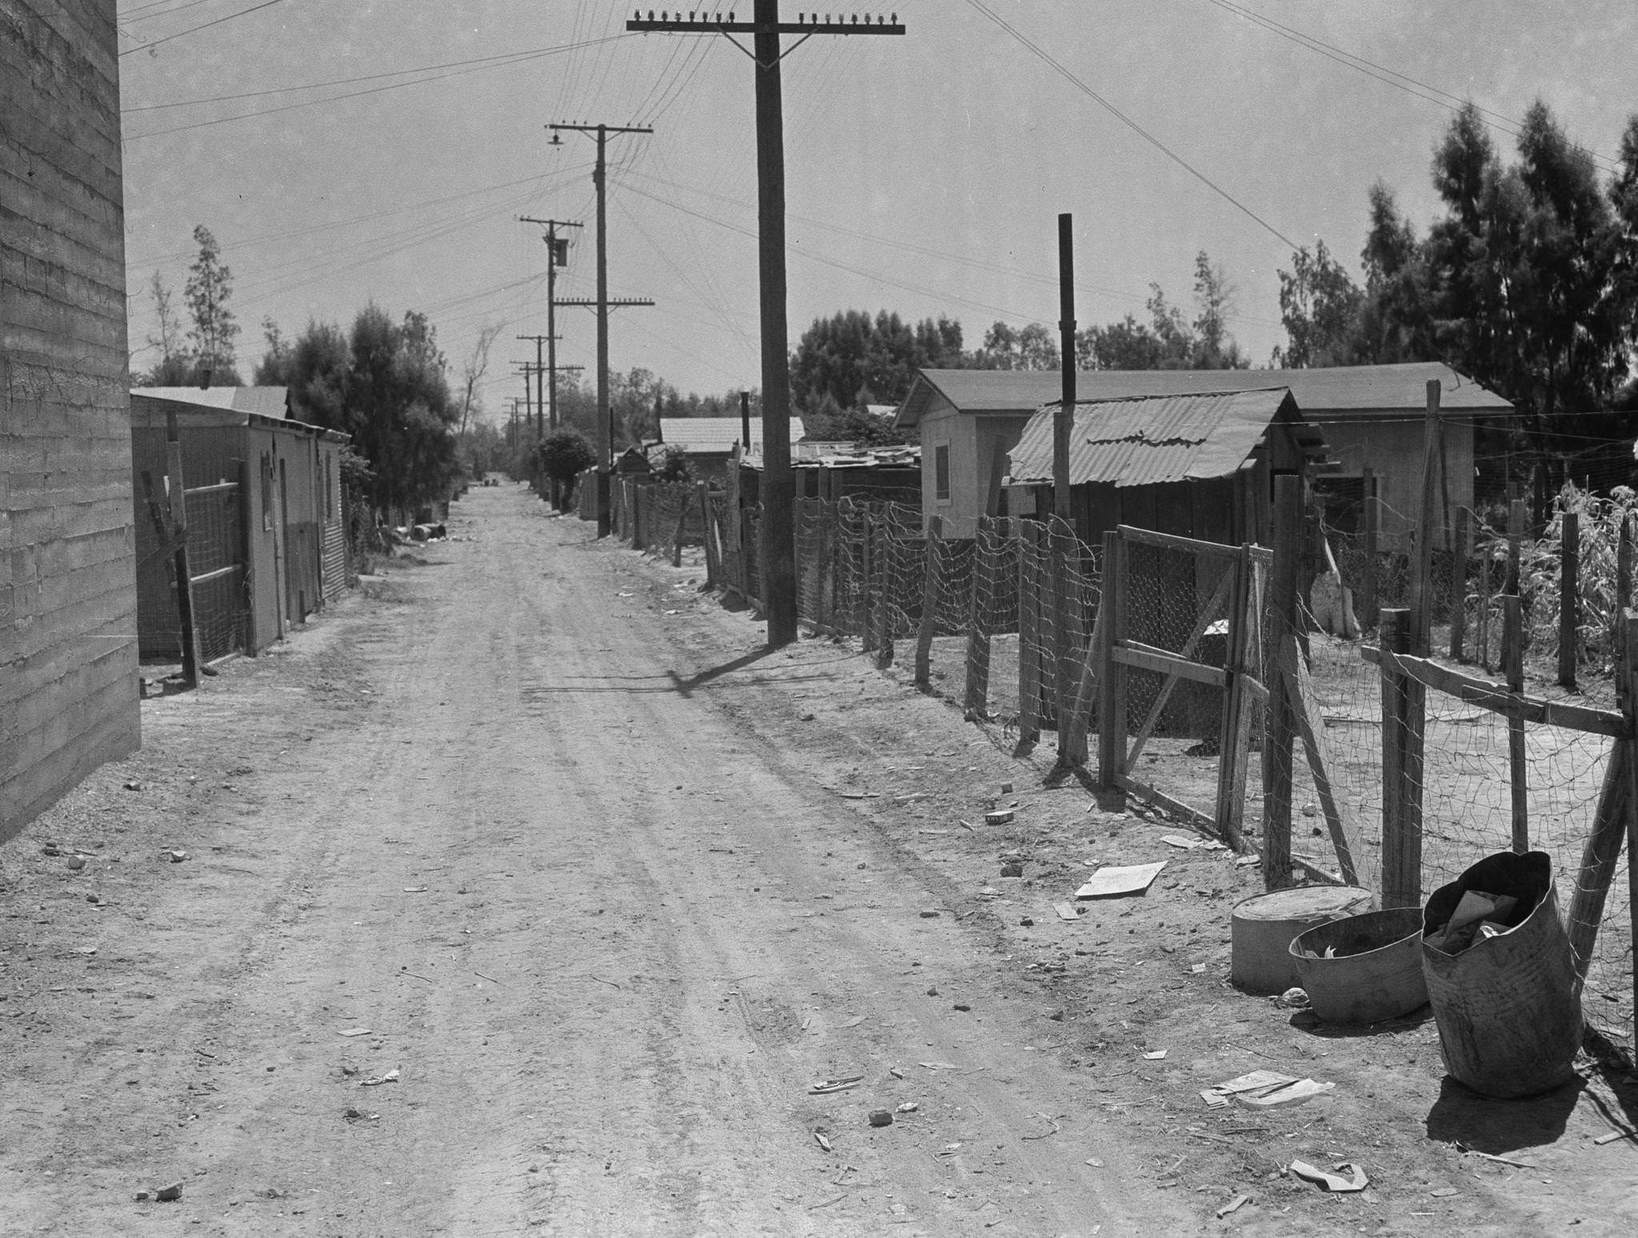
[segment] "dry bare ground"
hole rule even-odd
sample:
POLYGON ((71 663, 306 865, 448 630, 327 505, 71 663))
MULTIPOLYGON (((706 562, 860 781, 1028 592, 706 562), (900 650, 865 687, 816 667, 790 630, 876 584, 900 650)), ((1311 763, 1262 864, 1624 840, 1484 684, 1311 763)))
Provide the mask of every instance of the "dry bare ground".
POLYGON ((264 658, 230 664, 199 691, 145 702, 143 752, 105 769, 0 852, 0 1033, 5 1045, 0 1234, 751 1234, 1630 1234, 1638 1208, 1638 1143, 1593 1144, 1615 1099, 1602 1079, 1519 1105, 1479 1101, 1443 1081, 1433 1024, 1422 1015, 1358 1033, 1316 1027, 1227 985, 1229 910, 1257 881, 1223 852, 1177 851, 1160 841, 1177 826, 1097 809, 1079 785, 1054 789, 953 710, 828 640, 764 654, 759 625, 699 591, 699 571, 641 560, 509 487, 474 490, 457 508, 452 541, 424 549, 264 658), (1287 1110, 1207 1109, 1200 1089, 1259 1067, 1335 1083, 1330 1095, 1287 1110), (1072 923, 1054 913, 1096 863, 1170 860, 1146 897, 1090 903, 1072 923), (1282 1172, 1295 1160, 1360 1163, 1372 1185, 1359 1195, 1331 1196, 1282 1172), (1012 824, 982 824, 995 803, 1017 806, 1012 824), (135 1198, 179 1181, 179 1201, 135 1198))

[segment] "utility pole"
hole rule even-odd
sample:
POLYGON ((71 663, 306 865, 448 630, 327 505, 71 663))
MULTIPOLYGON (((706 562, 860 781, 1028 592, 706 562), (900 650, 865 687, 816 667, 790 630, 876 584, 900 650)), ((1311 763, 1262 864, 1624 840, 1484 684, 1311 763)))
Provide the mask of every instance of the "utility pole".
POLYGON ((700 20, 638 18, 625 23, 628 32, 720 33, 749 55, 755 64, 755 102, 759 213, 763 462, 761 533, 768 571, 764 587, 770 648, 781 647, 797 639, 797 604, 795 570, 794 487, 790 462, 790 409, 785 248, 785 200, 781 70, 781 35, 799 35, 791 50, 816 34, 847 35, 903 35, 906 29, 894 19, 852 16, 848 21, 821 19, 814 13, 800 13, 797 22, 780 21, 778 0, 755 0, 752 21, 721 20, 720 13, 700 20), (736 35, 753 35, 753 48, 747 49, 736 35))
POLYGON ((537 352, 534 368, 537 379, 535 389, 535 401, 537 437, 544 440, 546 432, 545 398, 543 377, 546 367, 542 355, 542 350, 549 337, 545 335, 520 335, 516 337, 519 341, 535 341, 537 352))
POLYGON ((1058 217, 1061 353, 1062 365, 1061 400, 1054 417, 1053 451, 1054 513, 1061 520, 1069 521, 1071 517, 1069 466, 1070 443, 1077 396, 1076 373, 1072 214, 1062 212, 1058 217))
POLYGON ((530 425, 531 412, 535 406, 534 386, 531 382, 531 375, 536 374, 537 370, 536 364, 528 361, 514 361, 513 364, 519 368, 522 373, 525 383, 525 394, 523 398, 523 421, 525 430, 530 425))
POLYGON ((608 311, 621 306, 651 306, 653 302, 645 299, 610 302, 607 289, 606 174, 606 138, 610 133, 652 134, 649 127, 555 123, 547 126, 553 133, 553 142, 559 144, 558 131, 586 132, 595 135, 597 154, 593 179, 597 195, 597 298, 595 302, 563 301, 564 306, 595 304, 597 312, 597 339, 599 454, 597 487, 598 537, 608 536, 610 530, 610 490, 613 455, 613 428, 609 400, 608 344, 608 311))
POLYGON ((547 405, 550 428, 554 431, 558 428, 556 374, 558 369, 555 352, 556 335, 555 328, 555 288, 556 268, 566 266, 568 242, 557 236, 557 228, 582 227, 578 222, 519 216, 520 221, 544 225, 547 230, 543 239, 548 248, 549 259, 548 264, 547 330, 548 400, 547 405))

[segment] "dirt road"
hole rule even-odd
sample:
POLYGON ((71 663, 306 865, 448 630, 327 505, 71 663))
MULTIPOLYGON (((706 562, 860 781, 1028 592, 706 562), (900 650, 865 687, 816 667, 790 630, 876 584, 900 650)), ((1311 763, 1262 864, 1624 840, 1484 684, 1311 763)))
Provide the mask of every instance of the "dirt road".
MULTIPOLYGON (((788 752, 779 733, 806 726, 844 757, 854 741, 812 718, 815 699, 846 707, 865 668, 843 649, 761 657, 755 627, 591 542, 586 529, 510 488, 473 490, 439 544, 260 661, 232 663, 198 692, 148 702, 144 754, 101 775, 5 852, 6 1138, 0 1152, 0 1229, 9 1234, 582 1234, 1171 1232, 1186 1215, 1135 1174, 1073 1074, 1040 1048, 1045 1022, 983 924, 957 918, 940 875, 910 862, 836 790, 849 771, 788 752), (137 1202, 135 1193, 176 1181, 179 1202, 137 1202), (856 1086, 814 1095, 815 1082, 852 1076, 856 1086)), ((918 702, 932 720, 916 749, 979 743, 936 703, 918 702)))
POLYGON ((958 713, 838 643, 812 639, 768 655, 753 616, 726 611, 692 572, 638 557, 506 486, 473 490, 457 507, 449 541, 418 550, 267 656, 228 664, 199 690, 145 701, 143 751, 95 775, 0 852, 0 1235, 178 1235, 859 1234, 1622 1235, 1638 1216, 1638 1144, 1605 1137, 1638 1115, 1638 1098, 1585 1064, 1577 1084, 1528 1102, 1485 1102, 1445 1080, 1428 1012, 1363 1029, 1330 1028, 1228 984, 1230 911, 1259 881, 1226 850, 1179 849, 1177 823, 1095 806, 1078 784, 1055 788, 958 713), (1200 1089, 1260 1068, 1313 1077, 1331 1090, 1290 1109, 1208 1108, 1200 1089), (1146 897, 1084 903, 1066 922, 1056 911, 1095 865, 1168 862, 1146 897), (1290 1173, 1294 1161, 1361 1166, 1367 1190, 1329 1195, 1290 1173), (1008 824, 983 822, 996 804, 1016 809, 1008 824), (136 1199, 178 1183, 180 1200, 136 1199))

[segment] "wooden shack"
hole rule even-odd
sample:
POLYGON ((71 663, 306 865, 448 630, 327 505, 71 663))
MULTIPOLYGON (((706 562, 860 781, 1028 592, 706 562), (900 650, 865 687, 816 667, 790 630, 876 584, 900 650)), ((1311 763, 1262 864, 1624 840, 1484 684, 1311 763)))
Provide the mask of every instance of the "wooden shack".
POLYGON ((172 422, 179 442, 195 626, 201 656, 207 660, 238 652, 256 654, 344 592, 348 577, 340 460, 348 436, 273 413, 284 406, 284 388, 224 388, 205 391, 169 388, 132 391, 132 469, 137 540, 138 628, 141 657, 168 660, 181 652, 173 556, 167 552, 164 519, 175 479, 168 477, 167 438, 172 422))

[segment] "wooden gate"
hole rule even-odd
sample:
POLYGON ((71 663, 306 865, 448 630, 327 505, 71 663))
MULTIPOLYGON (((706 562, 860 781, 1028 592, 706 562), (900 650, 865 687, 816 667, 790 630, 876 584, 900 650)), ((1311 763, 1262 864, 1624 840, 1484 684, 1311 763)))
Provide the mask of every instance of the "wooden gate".
POLYGON ((1102 789, 1138 795, 1238 849, 1242 846, 1247 774, 1254 722, 1267 698, 1262 613, 1272 554, 1258 545, 1230 546, 1121 525, 1104 536, 1103 588, 1092 659, 1098 664, 1098 780, 1102 789), (1137 773, 1145 749, 1158 737, 1194 740, 1189 756, 1217 756, 1216 790, 1208 812, 1200 790, 1172 794, 1137 773))

